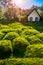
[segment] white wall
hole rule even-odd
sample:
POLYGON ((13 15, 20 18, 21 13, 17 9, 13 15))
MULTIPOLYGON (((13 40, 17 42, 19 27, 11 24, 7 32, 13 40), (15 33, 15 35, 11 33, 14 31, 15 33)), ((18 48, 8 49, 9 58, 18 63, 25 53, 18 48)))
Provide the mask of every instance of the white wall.
POLYGON ((35 21, 35 18, 38 17, 38 22, 40 19, 40 17, 37 13, 35 9, 28 17, 28 21, 30 21, 30 17, 33 17, 33 21, 35 21))

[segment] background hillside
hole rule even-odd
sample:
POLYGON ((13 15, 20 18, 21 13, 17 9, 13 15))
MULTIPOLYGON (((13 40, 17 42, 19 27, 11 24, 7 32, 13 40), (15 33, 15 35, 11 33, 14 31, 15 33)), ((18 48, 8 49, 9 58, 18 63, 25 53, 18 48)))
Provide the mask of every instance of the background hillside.
POLYGON ((43 65, 43 22, 32 22, 22 23, 14 21, 8 20, 10 21, 6 20, 8 21, 4 20, 5 22, 4 24, 4 22, 0 20, 0 65, 11 65, 9 64, 14 65, 35 65, 33 64, 38 65, 43 65), (6 60, 1 60, 1 59, 5 59, 6 60))

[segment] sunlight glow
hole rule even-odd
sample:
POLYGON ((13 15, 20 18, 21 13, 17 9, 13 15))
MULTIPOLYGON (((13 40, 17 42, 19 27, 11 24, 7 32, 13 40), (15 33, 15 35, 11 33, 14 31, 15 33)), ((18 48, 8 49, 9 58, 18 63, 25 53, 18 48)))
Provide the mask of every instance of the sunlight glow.
POLYGON ((12 0, 13 2, 14 4, 14 2, 18 5, 22 3, 24 1, 22 0, 12 0))
POLYGON ((12 0, 13 4, 15 1, 16 6, 17 6, 24 9, 27 8, 33 7, 31 6, 33 5, 35 1, 33 0, 12 0))

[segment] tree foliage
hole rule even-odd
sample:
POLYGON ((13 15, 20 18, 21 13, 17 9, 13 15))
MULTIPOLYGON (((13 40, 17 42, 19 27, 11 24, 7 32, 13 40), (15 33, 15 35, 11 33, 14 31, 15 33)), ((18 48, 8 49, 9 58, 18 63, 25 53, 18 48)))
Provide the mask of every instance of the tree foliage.
POLYGON ((2 18, 3 14, 1 5, 0 7, 0 18, 2 18))

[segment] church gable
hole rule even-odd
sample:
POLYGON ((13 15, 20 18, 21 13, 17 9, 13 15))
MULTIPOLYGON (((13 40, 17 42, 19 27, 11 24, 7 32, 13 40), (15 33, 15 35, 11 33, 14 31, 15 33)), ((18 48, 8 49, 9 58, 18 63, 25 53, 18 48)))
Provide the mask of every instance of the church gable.
POLYGON ((28 17, 28 21, 39 21, 40 20, 40 16, 36 9, 34 8, 30 10, 30 12, 27 17, 28 17))

